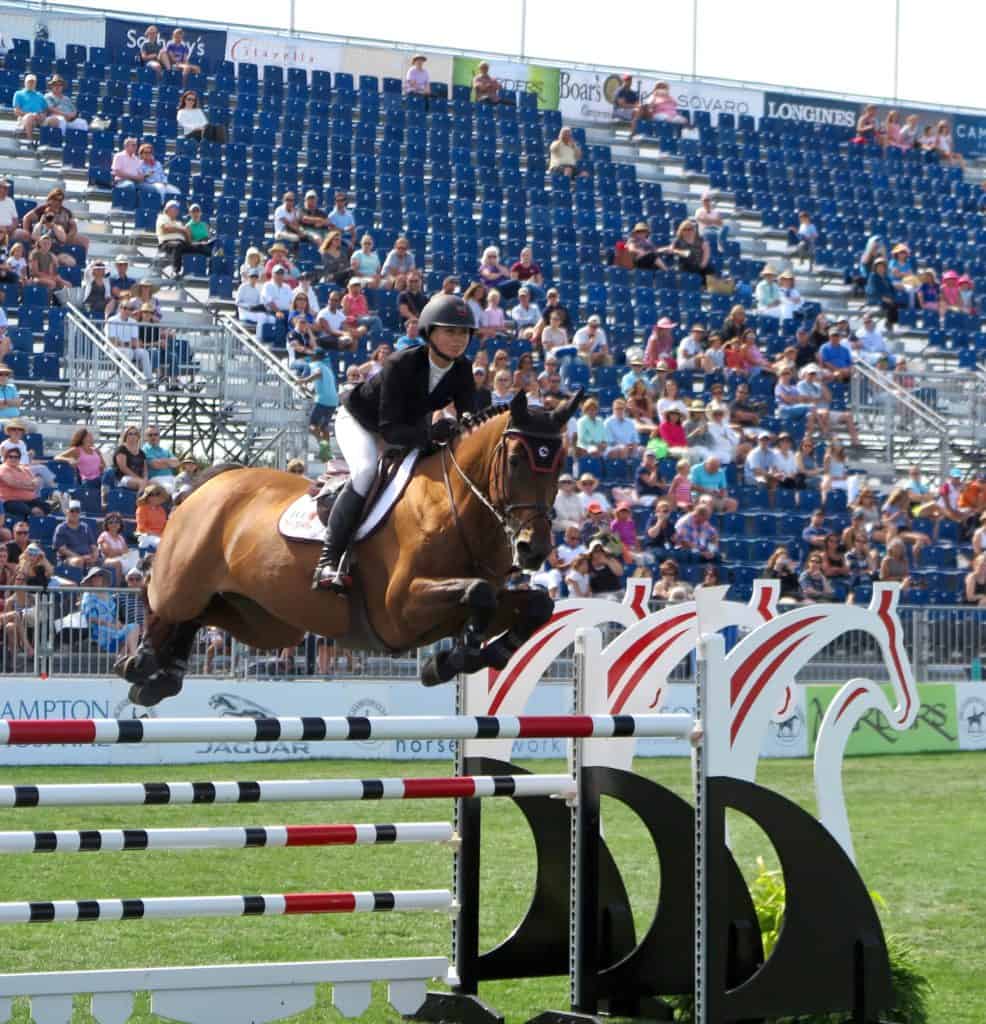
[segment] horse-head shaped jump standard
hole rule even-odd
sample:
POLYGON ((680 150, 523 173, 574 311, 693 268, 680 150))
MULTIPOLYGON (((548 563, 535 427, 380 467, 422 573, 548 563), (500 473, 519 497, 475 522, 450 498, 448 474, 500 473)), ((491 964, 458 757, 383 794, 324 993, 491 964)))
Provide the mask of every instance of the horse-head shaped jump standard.
POLYGON ((405 492, 380 527, 355 546, 354 588, 348 595, 306 592, 317 555, 315 546, 283 538, 277 526, 281 513, 309 487, 302 477, 273 470, 223 467, 211 471, 174 512, 157 553, 147 594, 149 607, 145 636, 138 654, 121 662, 118 670, 131 684, 134 703, 153 704, 179 691, 195 634, 202 625, 217 626, 253 648, 293 647, 309 632, 333 638, 344 646, 398 653, 454 636, 458 642, 427 661, 421 681, 431 684, 451 680, 458 672, 503 667, 515 649, 550 618, 554 602, 541 590, 505 589, 513 565, 538 566, 551 549, 551 512, 562 462, 565 425, 581 404, 581 391, 550 410, 530 408, 521 392, 506 410, 477 414, 452 443, 421 459, 405 492))
MULTIPOLYGON (((787 612, 749 633, 725 658, 720 672, 729 685, 728 709, 720 716, 717 702, 710 700, 706 723, 710 773, 754 781, 766 726, 775 715, 786 688, 794 686, 797 674, 811 658, 839 636, 852 631, 867 633, 877 641, 890 678, 893 701, 888 700, 880 686, 868 679, 853 679, 844 685, 829 706, 816 742, 815 778, 820 820, 851 858, 852 844, 841 781, 841 765, 846 743, 859 718, 872 709, 880 710, 894 730, 901 731, 911 727, 920 708, 911 665, 903 644, 903 630, 897 611, 899 584, 876 583, 869 608, 845 605, 809 605, 787 612)), ((719 671, 710 665, 710 684, 717 685, 719 671)))

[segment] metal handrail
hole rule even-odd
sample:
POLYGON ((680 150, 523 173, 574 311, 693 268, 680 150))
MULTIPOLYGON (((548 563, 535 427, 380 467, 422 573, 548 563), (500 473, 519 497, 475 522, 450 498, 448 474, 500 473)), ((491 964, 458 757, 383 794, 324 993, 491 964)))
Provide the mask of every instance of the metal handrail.
MULTIPOLYGON (((861 361, 854 363, 853 381, 864 378, 878 389, 891 396, 927 425, 939 433, 948 436, 949 425, 947 419, 941 416, 912 394, 910 390, 899 383, 890 375, 883 373, 861 361)), ((909 370, 907 376, 915 376, 909 370)))
POLYGON ((309 400, 309 396, 299 379, 289 372, 280 360, 275 357, 251 332, 247 331, 236 318, 225 312, 220 312, 216 319, 231 332, 240 344, 263 363, 265 367, 278 378, 279 382, 288 386, 296 397, 304 401, 309 400))
MULTIPOLYGON (((128 385, 145 392, 149 390, 148 384, 131 361, 122 356, 118 348, 97 329, 80 309, 68 302, 66 319, 103 355, 110 361, 123 377, 127 379, 128 385)), ((73 346, 69 344, 68 351, 70 370, 74 379, 79 379, 75 371, 83 368, 83 362, 91 366, 91 360, 84 360, 81 354, 72 352, 73 346), (77 362, 73 366, 73 356, 77 362)))

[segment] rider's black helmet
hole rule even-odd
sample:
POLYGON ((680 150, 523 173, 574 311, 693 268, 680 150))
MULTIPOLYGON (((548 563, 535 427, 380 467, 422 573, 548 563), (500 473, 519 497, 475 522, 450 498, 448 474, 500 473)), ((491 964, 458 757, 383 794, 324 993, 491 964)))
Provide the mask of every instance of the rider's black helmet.
POLYGON ((466 302, 460 296, 439 294, 430 299, 423 309, 418 318, 419 332, 423 338, 428 339, 432 327, 438 326, 455 327, 466 327, 472 333, 477 327, 472 311, 466 302))

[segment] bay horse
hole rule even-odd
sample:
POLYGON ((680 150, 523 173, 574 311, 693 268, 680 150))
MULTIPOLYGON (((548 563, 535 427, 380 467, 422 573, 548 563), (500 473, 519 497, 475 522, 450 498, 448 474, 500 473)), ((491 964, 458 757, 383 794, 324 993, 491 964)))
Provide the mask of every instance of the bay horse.
POLYGON ((381 526, 354 547, 353 587, 348 594, 309 590, 319 545, 285 539, 277 527, 282 512, 311 486, 304 477, 272 469, 219 466, 205 472, 193 491, 175 508, 156 552, 146 594, 145 634, 135 655, 120 659, 114 669, 131 684, 132 702, 147 707, 179 692, 195 635, 204 626, 219 627, 253 648, 295 647, 308 632, 335 639, 343 646, 400 653, 453 636, 457 643, 427 660, 420 681, 431 686, 486 667, 503 668, 511 653, 551 617, 553 602, 543 590, 504 587, 515 565, 537 569, 553 547, 551 516, 564 449, 564 427, 581 402, 581 391, 550 410, 529 408, 521 391, 507 407, 474 415, 454 442, 420 458, 406 490, 381 526))

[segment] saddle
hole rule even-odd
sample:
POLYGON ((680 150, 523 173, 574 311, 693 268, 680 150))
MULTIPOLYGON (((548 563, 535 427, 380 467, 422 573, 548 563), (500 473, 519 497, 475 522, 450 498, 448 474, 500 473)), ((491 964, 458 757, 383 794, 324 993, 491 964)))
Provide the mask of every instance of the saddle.
MULTIPOLYGON (((365 539, 382 526, 394 506, 399 501, 411 479, 421 453, 419 449, 392 448, 383 451, 378 462, 376 476, 365 501, 362 521, 354 537, 354 542, 365 539)), ((278 524, 279 533, 287 539, 304 543, 322 543, 326 524, 334 501, 349 480, 348 473, 341 464, 338 469, 331 469, 321 480, 323 486, 316 495, 309 493, 301 496, 289 505, 281 515, 278 524)))

